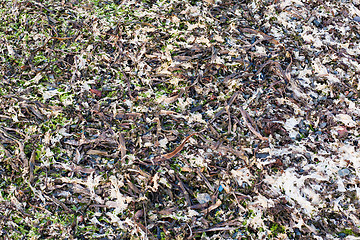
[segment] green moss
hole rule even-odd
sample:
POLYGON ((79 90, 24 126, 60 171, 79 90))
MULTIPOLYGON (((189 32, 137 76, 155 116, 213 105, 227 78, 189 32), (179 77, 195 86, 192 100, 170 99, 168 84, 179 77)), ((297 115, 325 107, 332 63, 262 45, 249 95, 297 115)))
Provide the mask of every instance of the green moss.
POLYGON ((345 229, 341 230, 338 234, 342 234, 341 233, 346 235, 347 236, 351 236, 360 237, 360 234, 355 232, 351 229, 345 229))
POLYGON ((279 235, 277 234, 285 233, 285 227, 284 227, 277 223, 273 223, 270 228, 271 233, 272 237, 276 237, 279 235))

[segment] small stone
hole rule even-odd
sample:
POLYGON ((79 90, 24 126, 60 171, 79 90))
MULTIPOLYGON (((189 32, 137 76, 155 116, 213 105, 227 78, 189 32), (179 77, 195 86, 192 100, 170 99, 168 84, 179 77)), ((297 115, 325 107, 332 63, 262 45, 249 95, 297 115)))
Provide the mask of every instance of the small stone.
POLYGON ((298 125, 300 129, 303 128, 305 128, 305 124, 304 120, 301 120, 298 125))
POLYGON ((313 22, 313 24, 317 27, 321 27, 321 22, 315 19, 313 22))
POLYGON ((294 232, 296 236, 301 236, 302 235, 300 230, 298 229, 300 228, 294 228, 294 232))
POLYGON ((359 16, 355 16, 353 19, 354 21, 359 22, 360 22, 360 17, 359 16))
POLYGON ((325 128, 327 125, 327 123, 325 122, 323 122, 319 124, 319 128, 325 128))
POLYGON ((354 91, 353 93, 352 91, 348 93, 346 97, 350 98, 354 95, 354 91))
POLYGON ((350 174, 350 170, 346 168, 339 170, 338 173, 340 177, 344 177, 350 174))
POLYGON ((338 234, 339 238, 345 238, 347 235, 344 233, 340 233, 338 234))
POLYGON ((327 100, 327 96, 320 96, 319 99, 320 101, 324 101, 327 100))
POLYGON ((252 37, 251 41, 251 45, 252 44, 256 42, 256 37, 254 37, 256 36, 252 37))
POLYGON ((260 159, 264 159, 268 157, 269 156, 271 155, 268 153, 256 153, 256 158, 260 159))
POLYGON ((207 193, 199 193, 196 198, 199 203, 202 204, 209 202, 211 199, 210 195, 207 193))
POLYGON ((299 131, 300 133, 306 137, 306 135, 307 137, 309 133, 308 130, 301 128, 299 131))

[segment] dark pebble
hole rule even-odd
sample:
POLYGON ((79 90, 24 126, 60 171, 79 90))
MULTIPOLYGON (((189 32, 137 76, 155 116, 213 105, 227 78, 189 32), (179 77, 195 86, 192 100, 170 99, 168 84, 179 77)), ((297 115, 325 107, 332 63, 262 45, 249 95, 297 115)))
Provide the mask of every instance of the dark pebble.
POLYGON ((270 153, 256 153, 256 158, 260 158, 261 159, 266 158, 271 155, 268 154, 270 153))
POLYGON ((322 101, 323 101, 327 100, 327 96, 320 96, 319 100, 322 101))
POLYGON ((48 86, 46 87, 48 91, 52 91, 57 89, 51 86, 48 86))
POLYGON ((101 90, 106 91, 112 91, 112 88, 108 86, 105 86, 101 88, 103 89, 101 90))
POLYGON ((253 38, 252 36, 251 43, 251 44, 255 43, 256 39, 255 35, 253 38))
POLYGON ((353 19, 354 21, 359 22, 360 22, 360 17, 359 16, 355 16, 353 19))
POLYGON ((300 129, 305 128, 305 125, 304 120, 301 120, 298 125, 300 129))
POLYGON ((308 130, 302 128, 298 131, 305 136, 308 136, 309 133, 308 130))
POLYGON ((340 233, 337 235, 341 238, 345 238, 347 235, 344 233, 340 233))
POLYGON ((296 236, 301 236, 302 235, 300 230, 298 228, 294 228, 294 232, 296 236))
POLYGON ((219 22, 225 23, 227 20, 227 18, 223 16, 221 16, 219 20, 221 21, 219 22))
POLYGON ((317 20, 314 20, 313 23, 316 27, 321 27, 321 23, 317 20))
POLYGON ((196 112, 202 109, 203 106, 201 105, 197 106, 196 106, 192 108, 191 109, 190 111, 191 113, 196 112))

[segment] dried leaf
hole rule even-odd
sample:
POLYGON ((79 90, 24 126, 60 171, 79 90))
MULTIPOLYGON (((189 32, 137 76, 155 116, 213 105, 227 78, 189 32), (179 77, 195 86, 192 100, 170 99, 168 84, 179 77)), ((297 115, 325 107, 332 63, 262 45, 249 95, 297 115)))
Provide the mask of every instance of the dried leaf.
POLYGON ((94 89, 90 89, 89 91, 94 94, 98 97, 101 97, 102 94, 100 90, 94 89))
POLYGON ((173 157, 182 150, 186 142, 193 136, 197 134, 198 133, 194 133, 185 138, 185 140, 172 152, 161 156, 162 158, 169 159, 173 157))

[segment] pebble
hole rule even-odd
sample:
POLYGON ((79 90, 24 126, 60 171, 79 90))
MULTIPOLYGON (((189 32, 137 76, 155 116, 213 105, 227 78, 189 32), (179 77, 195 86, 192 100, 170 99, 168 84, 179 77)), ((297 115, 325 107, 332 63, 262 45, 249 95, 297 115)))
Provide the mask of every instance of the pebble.
POLYGON ((305 124, 304 120, 301 120, 298 125, 300 129, 301 128, 305 128, 305 124))
POLYGON ((353 19, 354 21, 359 22, 360 22, 360 17, 359 16, 355 16, 353 19))
POLYGON ((209 202, 211 199, 210 195, 207 193, 199 193, 196 198, 199 203, 202 204, 209 202))
POLYGON ((340 233, 337 235, 341 238, 345 238, 347 235, 344 233, 340 233))
POLYGON ((344 177, 350 174, 350 170, 346 168, 339 170, 338 173, 340 177, 344 177))
POLYGON ((319 22, 319 21, 315 19, 313 22, 316 27, 321 27, 321 22, 319 22))
POLYGON ((325 122, 323 122, 319 124, 319 128, 325 128, 327 125, 327 123, 325 122))
POLYGON ((309 133, 307 129, 302 128, 298 131, 305 136, 305 137, 309 135, 309 133))
POLYGON ((301 236, 302 235, 300 230, 298 228, 294 228, 294 232, 297 237, 301 236))
POLYGON ((348 93, 346 97, 350 98, 354 95, 354 91, 353 93, 352 91, 348 93))
POLYGON ((261 159, 267 158, 267 157, 271 155, 268 153, 256 153, 256 158, 261 159))
POLYGON ((323 101, 327 100, 327 96, 320 96, 319 100, 322 101, 323 101))
POLYGON ((255 35, 253 38, 252 36, 251 43, 251 44, 255 43, 256 39, 255 35))

